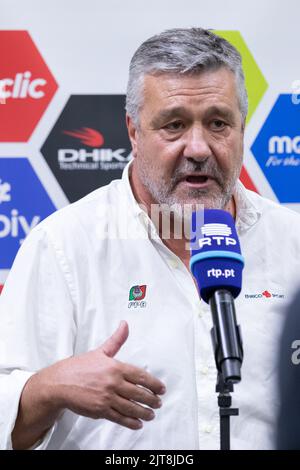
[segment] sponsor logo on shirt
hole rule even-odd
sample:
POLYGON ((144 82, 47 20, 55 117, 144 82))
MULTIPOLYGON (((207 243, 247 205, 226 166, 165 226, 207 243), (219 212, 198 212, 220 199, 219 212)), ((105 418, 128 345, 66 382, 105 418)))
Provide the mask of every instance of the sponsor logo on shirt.
POLYGON ((269 291, 265 290, 262 294, 264 297, 268 298, 272 297, 272 296, 269 291))
POLYGON ((285 295, 280 293, 271 292, 267 290, 266 290, 261 293, 245 294, 245 298, 248 299, 256 299, 263 298, 268 299, 272 298, 283 299, 285 298, 285 295))
POLYGON ((135 308, 139 307, 144 308, 146 307, 146 303, 143 299, 145 298, 146 294, 146 290, 147 286, 145 285, 136 285, 132 287, 131 288, 129 292, 129 299, 128 308, 135 308))

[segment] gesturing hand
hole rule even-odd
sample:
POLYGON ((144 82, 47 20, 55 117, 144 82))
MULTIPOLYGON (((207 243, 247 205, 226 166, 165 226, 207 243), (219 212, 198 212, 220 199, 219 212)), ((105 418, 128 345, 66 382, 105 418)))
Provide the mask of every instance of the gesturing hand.
POLYGON ((166 392, 163 383, 142 369, 116 360, 113 358, 128 338, 128 324, 123 320, 119 327, 105 343, 97 349, 81 355, 63 360, 46 369, 49 373, 47 380, 51 380, 56 385, 55 390, 56 399, 60 407, 69 409, 78 414, 92 418, 104 418, 131 429, 138 429, 142 427, 142 420, 149 421, 155 417, 153 409, 161 407, 161 401, 158 395, 166 392))

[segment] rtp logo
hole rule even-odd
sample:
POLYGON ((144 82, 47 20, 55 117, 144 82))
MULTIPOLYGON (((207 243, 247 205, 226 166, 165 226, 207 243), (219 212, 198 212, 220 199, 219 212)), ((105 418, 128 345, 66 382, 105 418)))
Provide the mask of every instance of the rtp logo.
POLYGON ((29 162, 26 158, 0 158, 0 269, 10 269, 16 254, 22 242, 29 232, 33 228, 44 218, 56 210, 29 162))
POLYGON ((204 224, 204 225, 201 229, 202 234, 205 236, 215 236, 213 235, 229 236, 233 233, 231 229, 228 225, 220 223, 210 223, 208 224, 204 224))
POLYGON ((261 130, 251 148, 252 152, 270 184, 280 203, 300 203, 300 130, 299 126, 300 116, 300 106, 292 103, 292 95, 288 94, 281 94, 275 103, 261 130))
POLYGON ((210 247, 214 245, 220 247, 223 243, 226 246, 233 245, 237 244, 236 240, 229 236, 233 234, 231 228, 227 224, 219 223, 206 223, 201 228, 201 232, 203 237, 198 240, 199 244, 199 248, 202 249, 206 246, 210 246, 210 247))

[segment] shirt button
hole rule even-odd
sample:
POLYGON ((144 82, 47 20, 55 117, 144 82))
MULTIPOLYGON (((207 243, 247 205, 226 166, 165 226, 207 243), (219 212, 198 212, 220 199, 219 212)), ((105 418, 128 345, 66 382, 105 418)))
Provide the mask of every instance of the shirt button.
POLYGON ((203 375, 207 375, 209 371, 209 368, 207 366, 203 366, 200 370, 201 374, 203 375))
POLYGON ((204 426, 203 427, 203 432, 208 433, 206 434, 210 434, 212 432, 213 428, 213 426, 209 424, 208 424, 204 426))
POLYGON ((145 212, 141 212, 139 215, 139 217, 142 223, 145 224, 148 222, 147 216, 145 212))
POLYGON ((169 266, 172 268, 177 269, 179 267, 179 263, 178 260, 177 260, 174 258, 170 258, 169 261, 169 266))
POLYGON ((203 317, 203 316, 205 312, 201 305, 198 307, 198 315, 200 318, 203 317))

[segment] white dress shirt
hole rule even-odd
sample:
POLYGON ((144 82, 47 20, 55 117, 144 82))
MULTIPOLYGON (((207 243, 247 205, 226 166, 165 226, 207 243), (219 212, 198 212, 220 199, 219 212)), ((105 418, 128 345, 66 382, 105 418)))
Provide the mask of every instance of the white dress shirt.
MULTIPOLYGON (((216 372, 210 336, 212 322, 209 306, 200 300, 192 276, 180 259, 165 246, 157 235, 153 224, 134 200, 126 167, 123 178, 95 191, 81 200, 58 211, 34 228, 21 247, 0 298, 0 448, 11 448, 11 434, 17 414, 20 395, 27 380, 35 371, 48 366, 63 358, 89 351, 101 345, 116 329, 123 318, 129 323, 129 337, 115 358, 143 368, 166 384, 167 392, 162 397, 163 404, 153 421, 145 422, 141 430, 133 431, 103 419, 95 420, 79 416, 67 409, 36 448, 45 449, 219 449, 219 416, 215 390, 216 372), (129 294, 133 286, 146 286, 145 298, 140 301, 129 301, 129 294), (152 238, 148 238, 146 228, 150 226, 152 238)), ((298 214, 261 197, 239 184, 235 196, 237 211, 236 224, 245 261, 242 292, 235 302, 238 321, 242 329, 244 345, 244 362, 242 368, 242 382, 234 387, 233 405, 240 408, 240 416, 231 418, 231 445, 233 449, 271 449, 274 445, 274 435, 278 404, 276 377, 278 340, 285 311, 284 307, 299 281, 300 267, 300 218, 298 214)))

